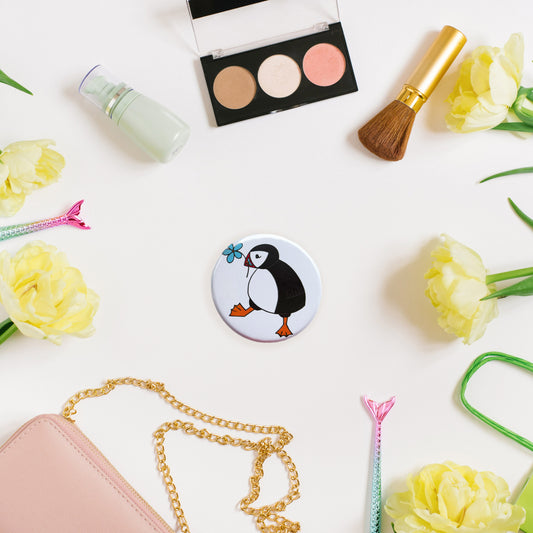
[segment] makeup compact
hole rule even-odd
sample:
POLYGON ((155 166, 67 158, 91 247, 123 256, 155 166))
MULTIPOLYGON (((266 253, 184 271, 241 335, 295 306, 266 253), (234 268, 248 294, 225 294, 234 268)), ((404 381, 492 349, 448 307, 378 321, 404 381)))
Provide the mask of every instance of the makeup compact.
POLYGON ((357 91, 357 86, 341 24, 336 0, 188 0, 188 5, 203 70, 218 127, 224 125, 357 91))

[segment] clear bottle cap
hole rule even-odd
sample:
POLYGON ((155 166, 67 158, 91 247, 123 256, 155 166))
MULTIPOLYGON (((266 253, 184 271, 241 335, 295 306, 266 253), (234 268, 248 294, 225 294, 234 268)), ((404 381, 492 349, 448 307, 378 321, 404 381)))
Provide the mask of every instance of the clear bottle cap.
POLYGON ((79 87, 79 92, 108 115, 110 116, 114 105, 123 94, 131 89, 123 82, 116 77, 101 65, 97 65, 88 72, 82 81, 79 87))

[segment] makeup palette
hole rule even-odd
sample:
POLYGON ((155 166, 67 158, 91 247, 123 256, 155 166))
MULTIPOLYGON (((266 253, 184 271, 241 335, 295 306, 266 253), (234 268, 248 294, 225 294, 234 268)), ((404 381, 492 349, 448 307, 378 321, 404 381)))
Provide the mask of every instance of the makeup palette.
POLYGON ((202 66, 217 124, 220 126, 357 91, 357 86, 335 0, 187 0, 200 55, 202 66))

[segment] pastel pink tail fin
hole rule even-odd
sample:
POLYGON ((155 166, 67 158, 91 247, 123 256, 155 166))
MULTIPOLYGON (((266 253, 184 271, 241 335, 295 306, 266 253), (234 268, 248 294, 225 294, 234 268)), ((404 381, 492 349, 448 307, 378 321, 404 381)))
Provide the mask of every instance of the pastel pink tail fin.
POLYGON ((393 406, 395 402, 396 398, 394 397, 390 398, 389 400, 382 403, 378 403, 370 399, 366 395, 363 397, 363 401, 369 411, 373 416, 377 423, 381 423, 384 419, 393 406))
POLYGON ((90 229, 90 227, 86 225, 84 221, 77 217, 81 210, 81 206, 85 200, 81 200, 74 204, 70 209, 64 216, 65 224, 83 229, 90 229))

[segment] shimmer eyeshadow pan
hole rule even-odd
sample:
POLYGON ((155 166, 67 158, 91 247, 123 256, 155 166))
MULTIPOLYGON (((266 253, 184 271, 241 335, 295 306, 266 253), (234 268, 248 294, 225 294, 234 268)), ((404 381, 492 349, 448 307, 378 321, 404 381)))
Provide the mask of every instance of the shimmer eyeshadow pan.
POLYGON ((306 76, 313 84, 323 87, 327 87, 336 84, 342 77, 346 69, 346 59, 343 53, 334 45, 327 43, 320 43, 311 47, 306 53, 303 59, 303 69, 306 76))
POLYGON ((303 23, 300 19, 307 10, 316 10, 308 17, 321 16, 325 11, 325 4, 337 6, 334 0, 211 0, 188 0, 197 42, 203 37, 211 43, 205 48, 213 51, 201 56, 201 62, 217 125, 221 126, 357 91, 357 86, 342 27, 340 22, 324 21, 307 26, 307 30, 284 33, 271 39, 259 39, 258 44, 239 45, 214 49, 216 29, 223 28, 222 37, 232 44, 236 42, 233 38, 237 30, 247 30, 252 35, 273 21, 288 19, 288 7, 298 14, 296 26, 303 23), (221 24, 215 23, 213 16, 225 17, 221 24), (244 12, 248 17, 247 21, 236 15, 244 12), (270 12, 277 9, 276 16, 269 17, 270 12), (195 18, 194 14, 199 12, 203 15, 195 18))
POLYGON ((258 70, 258 81, 261 88, 266 94, 275 98, 284 98, 294 93, 300 85, 301 81, 301 71, 296 61, 286 55, 280 54, 276 54, 268 57, 262 62, 258 70))
POLYGON ((214 96, 219 103, 226 108, 235 110, 245 108, 255 97, 257 85, 254 76, 245 68, 238 66, 228 66, 219 72, 215 78, 213 84, 213 92, 214 96))

